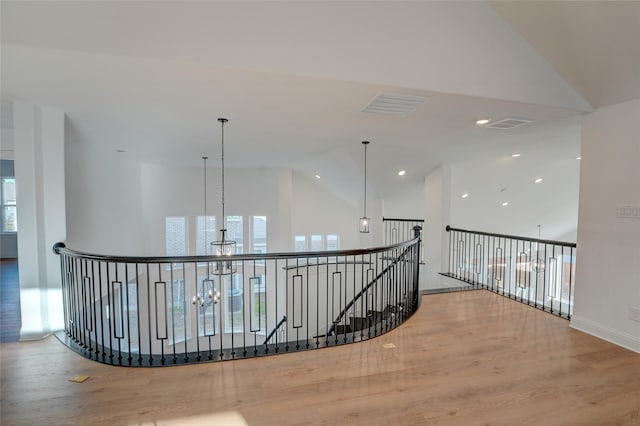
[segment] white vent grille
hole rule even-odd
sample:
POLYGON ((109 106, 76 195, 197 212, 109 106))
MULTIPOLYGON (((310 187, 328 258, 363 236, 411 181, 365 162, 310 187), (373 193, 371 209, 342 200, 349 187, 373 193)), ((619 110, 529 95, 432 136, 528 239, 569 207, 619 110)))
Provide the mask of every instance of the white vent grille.
POLYGON ((516 118, 507 118, 502 120, 494 122, 490 122, 484 126, 486 127, 498 129, 509 129, 533 122, 531 120, 516 118))
POLYGON ((427 102, 431 98, 396 94, 384 94, 384 93, 376 96, 367 106, 363 108, 362 112, 373 113, 396 115, 405 115, 414 111, 420 106, 427 102))

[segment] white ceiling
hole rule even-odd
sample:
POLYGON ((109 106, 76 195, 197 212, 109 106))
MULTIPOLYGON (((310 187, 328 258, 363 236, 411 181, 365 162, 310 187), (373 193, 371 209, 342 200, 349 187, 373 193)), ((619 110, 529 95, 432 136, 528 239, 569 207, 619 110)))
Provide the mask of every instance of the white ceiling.
MULTIPOLYGON (((230 118, 226 131, 227 162, 232 167, 283 166, 322 176, 322 182, 348 199, 361 190, 362 154, 361 140, 371 140, 369 152, 369 181, 379 197, 420 180, 439 164, 481 158, 494 159, 516 151, 531 150, 548 153, 548 161, 579 151, 579 136, 562 132, 568 122, 594 106, 640 96, 635 85, 639 74, 637 44, 616 45, 615 55, 626 54, 627 59, 604 63, 608 55, 591 55, 595 48, 579 47, 610 26, 590 25, 592 7, 573 2, 562 9, 565 14, 572 7, 582 11, 571 16, 585 17, 585 25, 571 24, 567 39, 555 46, 574 53, 573 63, 553 53, 553 43, 536 33, 560 34, 569 17, 546 20, 541 11, 525 21, 515 5, 455 2, 2 2, 2 98, 30 101, 59 108, 67 112, 69 136, 99 149, 122 150, 147 161, 197 165, 202 154, 216 158, 219 142, 218 116, 230 118), (378 93, 398 93, 432 98, 407 117, 387 116, 360 112, 378 93), (506 131, 476 127, 474 120, 484 117, 500 118, 513 117, 531 119, 534 123, 506 131), (408 170, 404 178, 395 176, 398 169, 408 170)), ((615 15, 636 16, 637 4, 615 3, 615 15)), ((637 34, 640 28, 623 19, 624 37, 637 34)), ((599 43, 597 53, 607 49, 606 41, 599 43)), ((540 5, 542 11, 554 12, 552 6, 540 5)))

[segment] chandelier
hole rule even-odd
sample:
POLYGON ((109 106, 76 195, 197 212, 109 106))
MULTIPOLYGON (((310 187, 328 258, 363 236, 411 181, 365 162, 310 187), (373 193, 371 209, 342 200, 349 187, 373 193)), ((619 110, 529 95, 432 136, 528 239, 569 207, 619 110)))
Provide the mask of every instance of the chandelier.
MULTIPOLYGON (((212 242, 213 254, 221 257, 236 255, 236 241, 228 239, 226 226, 225 205, 225 179, 224 156, 224 126, 229 120, 225 118, 217 118, 221 125, 221 197, 222 217, 220 233, 220 240, 212 242)), ((213 267, 213 273, 217 275, 223 275, 232 274, 236 271, 232 260, 215 261, 213 267)))

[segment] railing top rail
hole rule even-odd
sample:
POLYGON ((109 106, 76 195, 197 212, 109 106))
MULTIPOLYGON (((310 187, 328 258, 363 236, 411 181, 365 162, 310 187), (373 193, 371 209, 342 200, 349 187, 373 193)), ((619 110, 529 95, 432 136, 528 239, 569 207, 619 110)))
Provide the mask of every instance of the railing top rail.
POLYGON ((229 256, 202 255, 198 256, 119 256, 95 254, 87 253, 67 248, 65 244, 61 242, 54 244, 53 251, 56 254, 64 254, 70 256, 79 257, 90 260, 124 263, 179 263, 202 262, 231 261, 303 258, 353 256, 378 253, 390 250, 403 248, 409 246, 420 238, 417 237, 407 241, 391 245, 360 249, 354 249, 326 251, 287 252, 269 253, 237 254, 229 256))
POLYGON ((448 225, 445 228, 447 232, 453 231, 462 232, 478 235, 503 238, 514 239, 525 241, 535 242, 545 244, 549 244, 561 246, 568 247, 576 248, 577 244, 575 243, 552 240, 541 239, 510 235, 485 232, 455 228, 448 225))
POLYGON ((396 218, 389 218, 383 217, 382 220, 385 221, 390 221, 409 222, 419 222, 424 223, 424 219, 416 219, 396 218))

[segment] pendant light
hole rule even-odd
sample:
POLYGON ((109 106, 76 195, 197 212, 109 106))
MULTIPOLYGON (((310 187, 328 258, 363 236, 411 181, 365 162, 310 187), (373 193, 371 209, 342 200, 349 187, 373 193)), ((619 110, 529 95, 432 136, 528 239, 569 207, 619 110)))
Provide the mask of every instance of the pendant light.
MULTIPOLYGON (((213 284, 212 280, 207 279, 203 281, 201 291, 197 293, 194 297, 193 295, 192 304, 198 306, 203 309, 212 304, 217 304, 219 301, 221 296, 219 291, 213 284)), ((203 161, 204 201, 204 233, 203 238, 206 248, 207 246, 207 201, 207 184, 206 172, 207 166, 206 166, 208 157, 202 156, 203 161)))
MULTIPOLYGON (((224 156, 224 126, 229 120, 225 118, 217 118, 221 125, 221 195, 222 217, 220 233, 220 240, 216 241, 212 243, 213 250, 213 254, 217 256, 231 256, 236 254, 236 241, 228 239, 227 235, 225 209, 225 179, 224 156)), ((213 274, 222 275, 233 274, 235 271, 233 261, 229 260, 220 261, 214 262, 213 274)))
POLYGON ((359 229, 360 233, 370 233, 370 218, 367 217, 366 211, 367 201, 366 197, 367 193, 367 147, 370 142, 368 141, 363 141, 362 143, 364 147, 364 211, 363 217, 360 218, 359 229))

